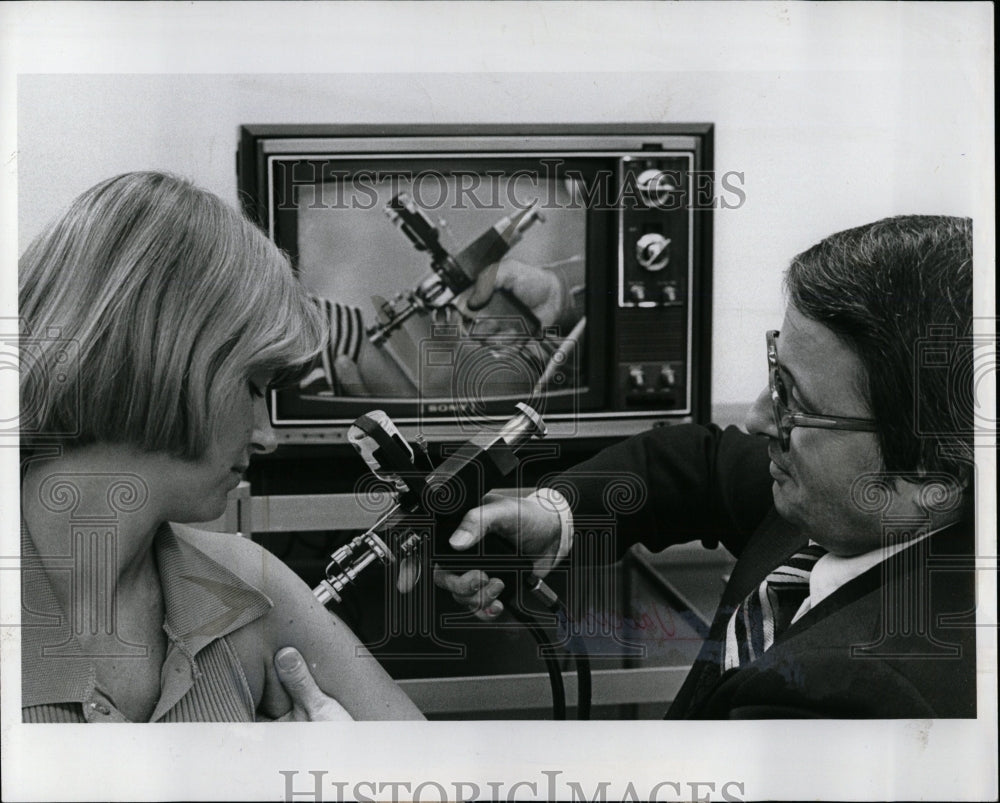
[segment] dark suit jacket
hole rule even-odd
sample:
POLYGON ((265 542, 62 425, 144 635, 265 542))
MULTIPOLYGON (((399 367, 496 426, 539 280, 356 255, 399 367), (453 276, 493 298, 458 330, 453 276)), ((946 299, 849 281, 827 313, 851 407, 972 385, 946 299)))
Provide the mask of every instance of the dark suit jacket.
POLYGON ((721 662, 726 624, 736 606, 774 569, 808 540, 773 509, 765 440, 730 428, 678 426, 657 429, 617 444, 548 483, 568 496, 577 520, 612 515, 620 554, 637 541, 654 550, 698 538, 709 548, 722 543, 738 558, 699 656, 666 716, 673 718, 861 717, 866 718, 976 717, 974 535, 971 517, 907 548, 837 590, 782 633, 761 659, 722 674, 721 662))

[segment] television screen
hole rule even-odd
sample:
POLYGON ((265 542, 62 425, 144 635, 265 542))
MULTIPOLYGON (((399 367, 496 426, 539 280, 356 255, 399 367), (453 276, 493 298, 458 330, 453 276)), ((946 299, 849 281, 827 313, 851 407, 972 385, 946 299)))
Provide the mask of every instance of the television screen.
POLYGON ((307 412, 310 422, 343 416, 345 400, 363 397, 368 405, 382 401, 417 402, 421 414, 478 417, 505 413, 517 402, 526 402, 543 412, 556 398, 561 412, 575 408, 575 400, 588 392, 587 326, 588 188, 583 170, 539 170, 537 161, 525 164, 498 160, 472 167, 437 159, 425 170, 411 160, 405 169, 365 169, 341 163, 320 182, 291 182, 276 219, 277 239, 292 255, 301 280, 325 311, 331 327, 331 349, 296 389, 283 393, 284 403, 307 412))

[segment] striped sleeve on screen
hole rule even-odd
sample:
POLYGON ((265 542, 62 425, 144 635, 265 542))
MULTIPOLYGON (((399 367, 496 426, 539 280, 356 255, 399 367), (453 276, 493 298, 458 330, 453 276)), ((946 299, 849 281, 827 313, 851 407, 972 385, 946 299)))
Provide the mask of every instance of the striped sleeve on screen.
POLYGON ((338 356, 346 356, 356 362, 359 356, 364 332, 360 308, 335 302, 328 299, 316 297, 316 302, 322 311, 329 335, 323 362, 332 368, 338 356))

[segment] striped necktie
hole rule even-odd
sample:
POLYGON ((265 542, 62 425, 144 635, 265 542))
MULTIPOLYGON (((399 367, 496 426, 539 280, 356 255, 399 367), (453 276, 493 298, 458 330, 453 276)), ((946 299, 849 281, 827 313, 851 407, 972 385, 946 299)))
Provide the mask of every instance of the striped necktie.
POLYGON ((787 627, 809 593, 809 575, 815 564, 827 551, 819 545, 810 544, 794 554, 787 562, 770 573, 761 584, 744 599, 732 616, 727 627, 723 671, 738 667, 758 658, 773 645, 775 638, 787 627))

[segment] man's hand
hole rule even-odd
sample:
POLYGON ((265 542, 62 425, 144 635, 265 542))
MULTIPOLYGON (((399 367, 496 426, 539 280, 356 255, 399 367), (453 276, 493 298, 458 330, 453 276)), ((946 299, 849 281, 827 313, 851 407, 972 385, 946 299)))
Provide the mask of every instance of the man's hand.
POLYGON ((542 327, 550 326, 560 319, 567 301, 565 289, 556 274, 549 270, 529 265, 514 259, 508 259, 491 266, 481 272, 467 301, 468 308, 475 311, 486 305, 496 289, 505 289, 524 304, 534 315, 542 327))
MULTIPOLYGON (((554 508, 537 499, 516 498, 490 493, 485 496, 483 505, 468 511, 448 541, 455 550, 464 551, 478 543, 488 534, 502 538, 512 545, 520 554, 536 558, 536 567, 556 556, 561 540, 562 520, 554 508)), ((504 588, 501 580, 489 578, 485 571, 473 570, 459 575, 434 567, 434 581, 436 585, 450 592, 457 602, 473 611, 477 617, 485 621, 493 619, 503 611, 503 603, 497 598, 504 588)), ((417 580, 414 562, 403 562, 396 585, 404 593, 410 591, 417 580)))
POLYGON ((279 650, 274 657, 274 665, 282 685, 293 701, 293 709, 275 721, 352 721, 350 714, 335 700, 327 695, 317 686, 305 661, 299 652, 293 647, 286 647, 279 650))

